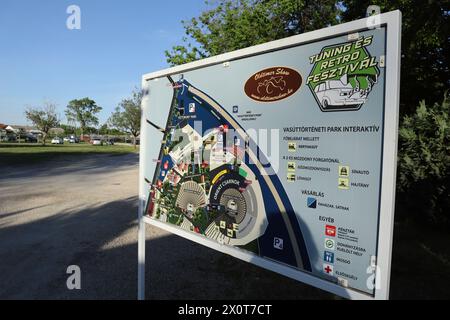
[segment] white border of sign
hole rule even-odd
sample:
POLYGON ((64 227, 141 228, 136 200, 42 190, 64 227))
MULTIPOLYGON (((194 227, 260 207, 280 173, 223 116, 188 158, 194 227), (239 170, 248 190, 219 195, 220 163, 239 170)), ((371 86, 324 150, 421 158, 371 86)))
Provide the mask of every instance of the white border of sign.
MULTIPOLYGON (((203 236, 188 232, 170 225, 156 221, 144 215, 147 187, 143 175, 144 167, 147 162, 145 148, 141 147, 140 154, 139 199, 138 216, 139 220, 138 243, 138 299, 143 300, 145 296, 145 223, 158 227, 162 229, 213 249, 259 266, 348 299, 389 299, 389 292, 395 198, 398 128, 399 114, 400 58, 401 42, 401 12, 397 10, 368 18, 355 21, 247 48, 189 63, 160 71, 147 74, 142 77, 142 88, 146 89, 148 85, 148 80, 163 77, 230 61, 323 39, 339 35, 350 34, 376 27, 374 21, 379 25, 386 25, 387 29, 386 35, 385 80, 385 102, 383 158, 378 241, 377 274, 377 284, 374 297, 350 288, 346 288, 293 268, 260 257, 238 248, 220 244, 203 236)), ((145 146, 147 142, 147 130, 143 129, 141 133, 141 146, 145 146)), ((141 128, 147 127, 146 120, 143 116, 141 122, 141 128)), ((146 99, 142 103, 142 108, 146 108, 146 99)))

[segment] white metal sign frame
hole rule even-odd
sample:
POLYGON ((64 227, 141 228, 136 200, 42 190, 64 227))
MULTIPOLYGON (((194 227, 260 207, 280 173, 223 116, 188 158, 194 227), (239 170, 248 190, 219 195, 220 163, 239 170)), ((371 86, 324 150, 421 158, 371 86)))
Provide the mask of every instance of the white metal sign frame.
MULTIPOLYGON (((149 80, 235 60, 303 44, 340 35, 351 34, 379 26, 386 26, 386 50, 385 65, 386 71, 385 92, 384 137, 382 160, 383 165, 382 174, 378 242, 378 255, 376 263, 377 278, 374 296, 369 295, 319 278, 310 274, 257 256, 241 249, 221 244, 200 235, 189 233, 181 229, 144 216, 146 197, 147 184, 143 175, 144 167, 151 159, 147 159, 145 147, 148 138, 146 130, 142 130, 141 137, 138 217, 139 221, 138 242, 138 299, 145 299, 145 224, 147 223, 205 246, 286 276, 299 281, 349 299, 389 299, 389 292, 394 216, 399 110, 399 96, 401 52, 401 12, 397 10, 372 17, 334 26, 247 48, 159 71, 147 74, 142 77, 142 88, 147 89, 149 80)), ((146 128, 146 119, 142 116, 141 127, 146 128)), ((143 111, 148 106, 145 97, 142 103, 143 111)))

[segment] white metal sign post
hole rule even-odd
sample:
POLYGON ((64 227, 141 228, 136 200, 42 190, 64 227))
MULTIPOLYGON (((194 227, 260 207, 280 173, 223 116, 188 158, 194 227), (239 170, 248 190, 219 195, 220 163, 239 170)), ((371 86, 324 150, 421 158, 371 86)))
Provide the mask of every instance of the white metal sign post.
POLYGON ((147 223, 221 252, 349 299, 389 299, 389 287, 395 196, 400 70, 401 12, 394 11, 379 15, 263 44, 144 75, 142 81, 144 96, 142 104, 139 195, 138 298, 144 300, 145 284, 145 227, 147 223))

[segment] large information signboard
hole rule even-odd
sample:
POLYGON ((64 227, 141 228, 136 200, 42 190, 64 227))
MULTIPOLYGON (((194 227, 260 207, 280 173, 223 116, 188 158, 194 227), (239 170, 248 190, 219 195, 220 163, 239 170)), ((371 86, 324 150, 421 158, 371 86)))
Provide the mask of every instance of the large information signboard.
POLYGON ((143 222, 149 223, 210 247, 345 297, 354 298, 388 298, 394 198, 398 109, 400 30, 400 13, 396 11, 369 18, 265 44, 143 76, 144 101, 141 139, 140 188, 140 278, 142 291, 144 252, 143 222))

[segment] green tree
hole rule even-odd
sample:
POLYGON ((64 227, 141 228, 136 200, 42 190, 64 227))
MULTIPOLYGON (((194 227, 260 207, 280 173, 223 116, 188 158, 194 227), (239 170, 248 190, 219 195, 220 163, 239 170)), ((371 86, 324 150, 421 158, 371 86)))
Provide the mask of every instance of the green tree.
POLYGON ((60 124, 60 126, 64 131, 64 135, 71 135, 76 133, 76 128, 72 126, 64 124, 60 124))
POLYGON ((104 135, 106 135, 110 133, 109 128, 107 123, 104 123, 104 124, 100 126, 99 131, 98 129, 99 134, 104 135))
POLYGON ((143 95, 142 90, 135 89, 132 93, 132 96, 129 98, 123 99, 116 108, 114 113, 110 116, 109 122, 112 126, 119 130, 129 133, 133 136, 133 144, 136 149, 136 141, 137 137, 140 133, 141 109, 141 103, 143 95))
POLYGON ((442 102, 427 106, 423 100, 413 114, 404 116, 401 123, 399 133, 398 179, 397 188, 399 192, 397 205, 399 212, 424 216, 419 217, 436 222, 450 224, 450 102, 449 97, 447 93, 442 102))
POLYGON ((70 101, 66 108, 65 113, 68 121, 72 123, 78 123, 80 127, 81 131, 81 137, 83 140, 83 135, 86 131, 87 128, 91 125, 98 126, 98 119, 96 115, 102 110, 103 107, 97 106, 96 102, 88 98, 82 98, 84 99, 74 100, 70 101))
POLYGON ((45 102, 43 107, 35 107, 37 108, 30 107, 26 109, 25 114, 26 118, 31 122, 32 122, 35 127, 42 132, 42 142, 45 146, 45 141, 48 134, 51 129, 58 126, 59 122, 58 116, 56 111, 56 107, 53 103, 45 102))
POLYGON ((165 51, 168 63, 176 65, 258 44, 321 28, 338 23, 339 8, 335 1, 325 0, 310 1, 304 0, 223 0, 218 2, 214 1, 205 1, 210 5, 217 4, 216 6, 187 21, 182 21, 187 37, 183 37, 183 44, 173 47, 171 51, 165 51))
POLYGON ((394 0, 390 1, 380 0, 345 0, 341 3, 346 9, 342 14, 343 21, 350 21, 365 17, 367 6, 372 5, 380 6, 381 12, 385 12, 398 9, 402 11, 402 50, 401 73, 401 114, 414 114, 416 104, 423 99, 432 104, 441 100, 443 94, 450 86, 450 20, 450 2, 443 0, 394 0))

